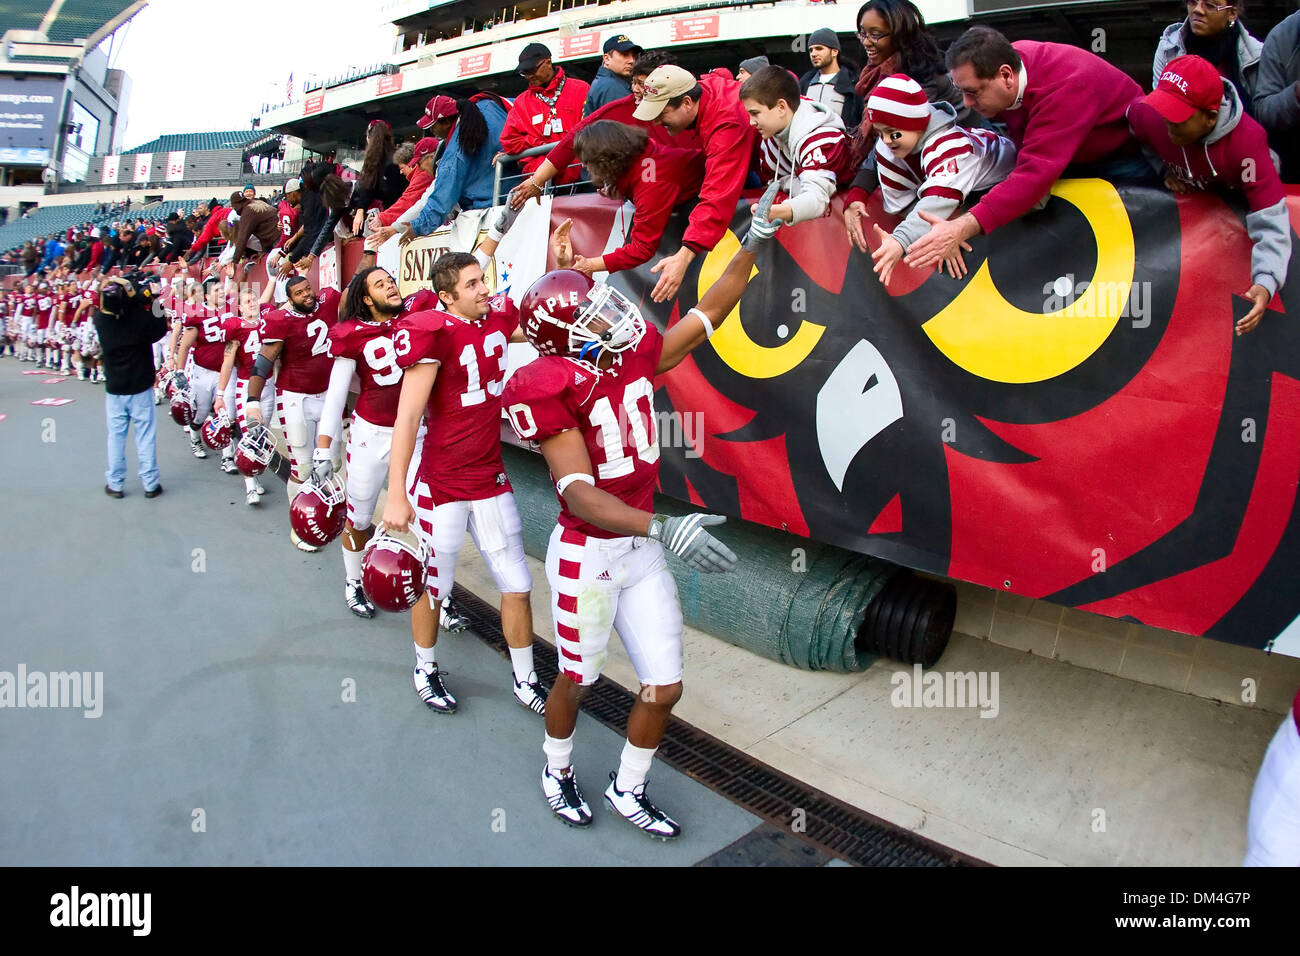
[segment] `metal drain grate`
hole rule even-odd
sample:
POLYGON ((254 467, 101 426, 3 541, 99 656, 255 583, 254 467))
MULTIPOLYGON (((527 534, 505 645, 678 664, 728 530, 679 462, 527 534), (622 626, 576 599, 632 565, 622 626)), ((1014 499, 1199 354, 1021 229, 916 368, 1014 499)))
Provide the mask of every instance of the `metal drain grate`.
MULTIPOLYGON (((795 835, 832 856, 863 866, 985 866, 981 861, 921 837, 853 807, 784 774, 716 738, 674 717, 670 719, 658 756, 668 764, 778 828, 789 831, 795 807, 804 811, 805 831, 795 835)), ((622 735, 635 696, 604 676, 589 689, 580 709, 622 735)), ((458 584, 452 594, 478 636, 504 656, 508 653, 498 611, 458 584)), ((535 641, 535 668, 540 678, 549 685, 557 676, 555 650, 545 641, 535 641)))

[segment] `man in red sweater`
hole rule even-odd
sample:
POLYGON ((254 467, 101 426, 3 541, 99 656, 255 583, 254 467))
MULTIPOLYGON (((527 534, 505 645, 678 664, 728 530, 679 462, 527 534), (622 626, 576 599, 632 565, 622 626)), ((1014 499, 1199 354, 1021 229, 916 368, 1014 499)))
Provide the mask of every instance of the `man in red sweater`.
MULTIPOLYGON (((556 142, 582 118, 582 107, 589 89, 589 83, 567 76, 562 68, 553 65, 550 50, 541 43, 529 43, 520 55, 517 71, 527 80, 527 87, 514 100, 501 133, 502 154, 515 154, 536 146, 556 142)), ((544 156, 533 156, 519 160, 524 174, 530 174, 542 163, 544 156)), ((556 182, 562 184, 577 181, 577 170, 566 170, 556 182)))
POLYGON ((645 80, 643 97, 633 116, 641 122, 657 122, 676 137, 692 129, 698 134, 705 157, 705 174, 699 202, 692 211, 680 251, 659 261, 650 271, 661 275, 650 296, 657 303, 674 297, 691 262, 698 254, 710 251, 728 230, 749 170, 755 158, 758 138, 739 96, 739 82, 714 72, 699 78, 678 66, 666 65, 655 69, 645 80))
POLYGON ((1143 92, 1133 79, 1091 52, 1069 45, 1031 41, 1009 42, 999 31, 986 27, 972 27, 952 44, 946 56, 949 72, 966 105, 987 118, 1001 120, 1017 150, 1016 168, 1005 180, 992 188, 970 211, 949 222, 921 213, 932 224, 929 232, 911 245, 904 262, 922 269, 951 256, 968 239, 981 232, 988 233, 1030 211, 1047 196, 1053 183, 1073 164, 1086 166, 1089 175, 1154 181, 1127 126, 1126 110, 1143 92))
POLYGON ((211 212, 205 225, 196 238, 186 257, 187 264, 193 262, 196 257, 200 256, 209 242, 220 238, 220 225, 224 222, 229 211, 219 203, 214 202, 209 205, 211 212))

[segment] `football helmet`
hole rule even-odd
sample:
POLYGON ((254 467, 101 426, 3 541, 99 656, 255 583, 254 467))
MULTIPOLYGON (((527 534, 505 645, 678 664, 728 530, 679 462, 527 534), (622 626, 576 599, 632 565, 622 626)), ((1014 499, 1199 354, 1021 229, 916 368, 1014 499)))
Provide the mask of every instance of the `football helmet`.
POLYGON ((388 612, 399 613, 411 609, 425 593, 425 572, 427 560, 427 551, 423 543, 414 533, 392 531, 381 526, 365 548, 362 564, 362 581, 365 592, 373 604, 388 612))
POLYGON ((197 411, 197 406, 195 396, 191 390, 177 388, 173 393, 171 398, 170 409, 171 416, 176 423, 184 427, 192 427, 197 411))
POLYGON ((232 436, 233 430, 232 422, 226 413, 213 412, 204 424, 201 430, 202 441, 210 448, 219 451, 229 444, 232 436))
POLYGON ((268 427, 255 425, 249 427, 244 433, 236 447, 235 463, 238 470, 244 477, 256 477, 266 470, 275 452, 274 439, 268 427))
POLYGON ((526 338, 543 355, 565 355, 593 361, 598 350, 617 353, 633 348, 640 342, 646 331, 645 321, 636 305, 608 283, 596 283, 577 270, 554 270, 545 274, 532 284, 520 300, 519 308, 526 338))
POLYGON ((346 520, 346 492, 342 479, 336 475, 322 485, 313 480, 303 484, 290 506, 290 524, 300 539, 314 546, 321 547, 329 543, 341 534, 346 520))

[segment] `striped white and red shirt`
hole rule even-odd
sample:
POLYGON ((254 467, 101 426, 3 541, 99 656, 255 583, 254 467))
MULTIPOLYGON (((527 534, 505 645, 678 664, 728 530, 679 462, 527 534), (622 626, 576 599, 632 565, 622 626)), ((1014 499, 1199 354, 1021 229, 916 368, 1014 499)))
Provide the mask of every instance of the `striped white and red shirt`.
POLYGON ((851 145, 840 116, 822 104, 803 97, 786 130, 782 133, 761 141, 759 153, 761 175, 766 182, 777 178, 794 214, 792 225, 827 214, 831 198, 837 190, 849 187, 858 169, 853 161, 851 145))
POLYGON ((942 218, 948 218, 970 193, 987 189, 1006 178, 1015 167, 1016 150, 1010 140, 986 129, 967 129, 956 125, 955 110, 947 103, 931 104, 931 122, 916 151, 899 160, 890 150, 882 137, 877 139, 875 148, 884 210, 893 215, 912 209, 891 235, 906 249, 930 227, 918 214, 920 209, 942 218))

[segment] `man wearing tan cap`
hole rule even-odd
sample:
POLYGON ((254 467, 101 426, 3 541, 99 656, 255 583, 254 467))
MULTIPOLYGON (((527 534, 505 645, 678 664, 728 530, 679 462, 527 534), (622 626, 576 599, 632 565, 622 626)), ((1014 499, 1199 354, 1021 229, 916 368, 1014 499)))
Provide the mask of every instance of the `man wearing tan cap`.
POLYGON ((739 97, 739 82, 714 72, 699 78, 676 65, 664 65, 654 70, 645 80, 643 97, 633 116, 643 122, 657 122, 675 137, 690 129, 697 133, 705 155, 705 174, 699 202, 691 214, 680 251, 655 263, 651 271, 661 277, 650 295, 658 303, 674 297, 693 258, 712 249, 726 232, 735 213, 738 200, 755 154, 757 137, 739 97))

